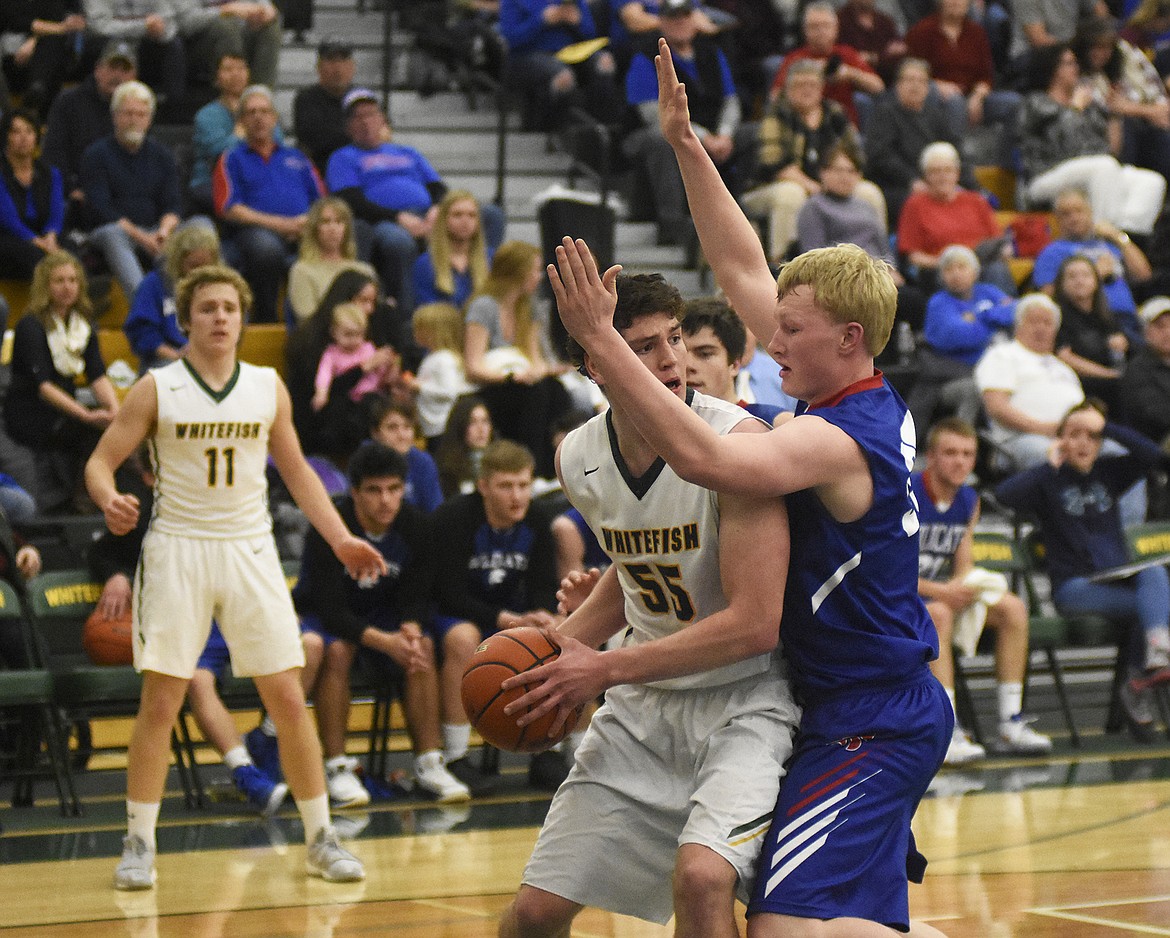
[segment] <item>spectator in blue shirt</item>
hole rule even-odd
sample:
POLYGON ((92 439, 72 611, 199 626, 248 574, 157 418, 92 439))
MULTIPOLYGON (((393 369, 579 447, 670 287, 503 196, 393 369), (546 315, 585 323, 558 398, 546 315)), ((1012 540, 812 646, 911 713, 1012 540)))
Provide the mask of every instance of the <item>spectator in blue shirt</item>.
POLYGON ((918 439, 925 439, 935 410, 940 404, 948 406, 958 418, 974 426, 981 413, 981 396, 974 380, 974 366, 998 331, 1010 332, 1014 322, 1014 300, 996 286, 978 280, 981 268, 974 250, 962 245, 950 245, 940 255, 938 270, 943 289, 933 294, 927 304, 922 343, 917 352, 915 381, 908 400, 908 407, 915 420, 918 439))
MULTIPOLYGON (((415 306, 412 267, 419 254, 419 241, 428 238, 438 216, 438 205, 448 189, 426 157, 415 148, 392 142, 392 130, 377 97, 368 88, 350 90, 343 101, 351 144, 334 152, 329 158, 325 177, 330 192, 343 198, 353 210, 360 257, 373 263, 388 294, 394 296, 404 314, 409 314, 415 306)), ((498 244, 503 232, 503 212, 496 206, 484 206, 482 218, 489 246, 498 244)))
POLYGON ((3 158, 0 162, 0 174, 3 184, 0 188, 0 267, 10 276, 29 279, 41 258, 57 249, 64 218, 64 190, 61 172, 37 156, 39 129, 35 114, 22 108, 6 111, 0 122, 0 142, 4 144, 3 158))
POLYGON ((177 322, 174 289, 179 280, 197 267, 221 262, 218 237, 213 227, 189 224, 177 231, 167 243, 162 267, 151 271, 144 277, 133 297, 123 329, 140 364, 140 373, 177 359, 186 345, 188 338, 177 322))
POLYGON ((324 194, 324 187, 311 161, 298 149, 278 143, 276 136, 277 114, 270 88, 255 84, 242 92, 239 106, 245 139, 220 155, 213 177, 213 196, 217 216, 234 226, 223 248, 229 262, 240 268, 251 284, 255 296, 254 319, 260 322, 277 322, 277 298, 294 258, 310 206, 324 194))
POLYGON ((613 54, 606 48, 589 49, 581 43, 600 38, 587 0, 501 0, 499 29, 508 47, 509 82, 524 88, 532 98, 531 123, 534 129, 553 129, 560 125, 573 107, 584 107, 599 121, 613 124, 620 115, 621 98, 617 86, 617 70, 613 54), (581 56, 569 56, 566 51, 575 48, 581 56))
POLYGON ((372 439, 394 450, 405 458, 407 467, 404 498, 406 503, 413 505, 428 513, 434 511, 444 500, 436 465, 432 456, 415 445, 417 435, 416 412, 413 403, 384 399, 373 407, 370 422, 372 439))
POLYGON ((148 86, 136 80, 119 85, 111 100, 114 134, 97 140, 84 153, 81 165, 81 183, 94 227, 88 239, 101 253, 127 297, 131 297, 145 274, 144 263, 151 266, 161 257, 166 241, 180 223, 181 198, 178 168, 169 148, 147 136, 155 111, 155 96, 148 86))
POLYGON ((462 310, 470 298, 482 285, 487 276, 491 255, 497 245, 492 245, 491 253, 487 248, 479 203, 471 192, 464 190, 453 190, 446 193, 439 205, 435 223, 428 237, 428 248, 416 259, 413 269, 414 297, 416 308, 430 303, 448 302, 462 310))

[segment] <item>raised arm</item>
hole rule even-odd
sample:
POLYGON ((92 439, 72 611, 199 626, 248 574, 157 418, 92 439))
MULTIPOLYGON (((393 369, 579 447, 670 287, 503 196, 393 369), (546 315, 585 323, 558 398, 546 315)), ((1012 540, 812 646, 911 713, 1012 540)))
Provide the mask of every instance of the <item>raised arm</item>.
POLYGON ((732 306, 755 334, 766 340, 775 330, 776 289, 760 239, 723 181, 716 167, 691 125, 685 87, 678 79, 667 43, 660 38, 658 55, 655 60, 659 85, 659 122, 663 135, 674 150, 683 179, 691 212, 705 257, 732 306))

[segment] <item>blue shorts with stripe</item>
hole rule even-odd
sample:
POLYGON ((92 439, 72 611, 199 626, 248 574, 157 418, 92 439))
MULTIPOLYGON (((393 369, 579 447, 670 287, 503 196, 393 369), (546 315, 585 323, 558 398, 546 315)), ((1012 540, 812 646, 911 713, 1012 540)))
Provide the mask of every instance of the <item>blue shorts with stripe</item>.
POLYGON ((789 763, 762 853, 749 915, 768 913, 821 920, 850 916, 880 923, 903 932, 909 928, 908 881, 920 882, 927 862, 915 846, 910 824, 920 800, 944 758, 953 730, 953 713, 942 686, 930 675, 919 682, 898 688, 862 692, 805 707, 795 751, 789 763))

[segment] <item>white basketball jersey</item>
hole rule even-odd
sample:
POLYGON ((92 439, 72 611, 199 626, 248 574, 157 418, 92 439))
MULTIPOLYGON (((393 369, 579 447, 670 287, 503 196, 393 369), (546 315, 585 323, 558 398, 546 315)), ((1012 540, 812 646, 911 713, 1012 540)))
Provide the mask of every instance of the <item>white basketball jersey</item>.
POLYGON ((212 391, 184 358, 152 371, 157 391, 158 414, 156 431, 151 441, 151 455, 155 474, 154 505, 151 528, 160 532, 201 538, 241 538, 272 532, 268 509, 266 467, 270 429, 276 414, 276 374, 273 369, 238 363, 235 373, 220 392, 212 391))
MULTIPOLYGON (((567 496, 584 517, 615 566, 623 591, 626 620, 631 629, 625 644, 639 644, 674 633, 728 606, 722 587, 719 560, 719 510, 717 493, 681 479, 661 458, 640 478, 632 477, 621 455, 607 414, 596 416, 566 437, 561 448, 561 472, 567 496)), ((772 659, 771 652, 701 673, 654 682, 652 686, 669 689, 717 686, 769 671, 772 659)), ((738 406, 692 391, 690 407, 722 435, 750 416, 738 406)))

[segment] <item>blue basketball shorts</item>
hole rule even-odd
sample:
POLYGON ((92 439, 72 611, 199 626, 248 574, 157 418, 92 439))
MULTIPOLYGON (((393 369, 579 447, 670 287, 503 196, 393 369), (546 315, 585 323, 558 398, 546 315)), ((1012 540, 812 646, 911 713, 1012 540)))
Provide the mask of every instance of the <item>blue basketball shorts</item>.
POLYGON ((854 916, 904 931, 909 928, 908 881, 921 882, 926 862, 915 846, 910 824, 919 802, 943 760, 953 730, 953 713, 942 686, 931 676, 908 687, 864 693, 805 708, 796 748, 783 779, 771 826, 763 848, 749 915, 768 913, 820 920, 854 916))

